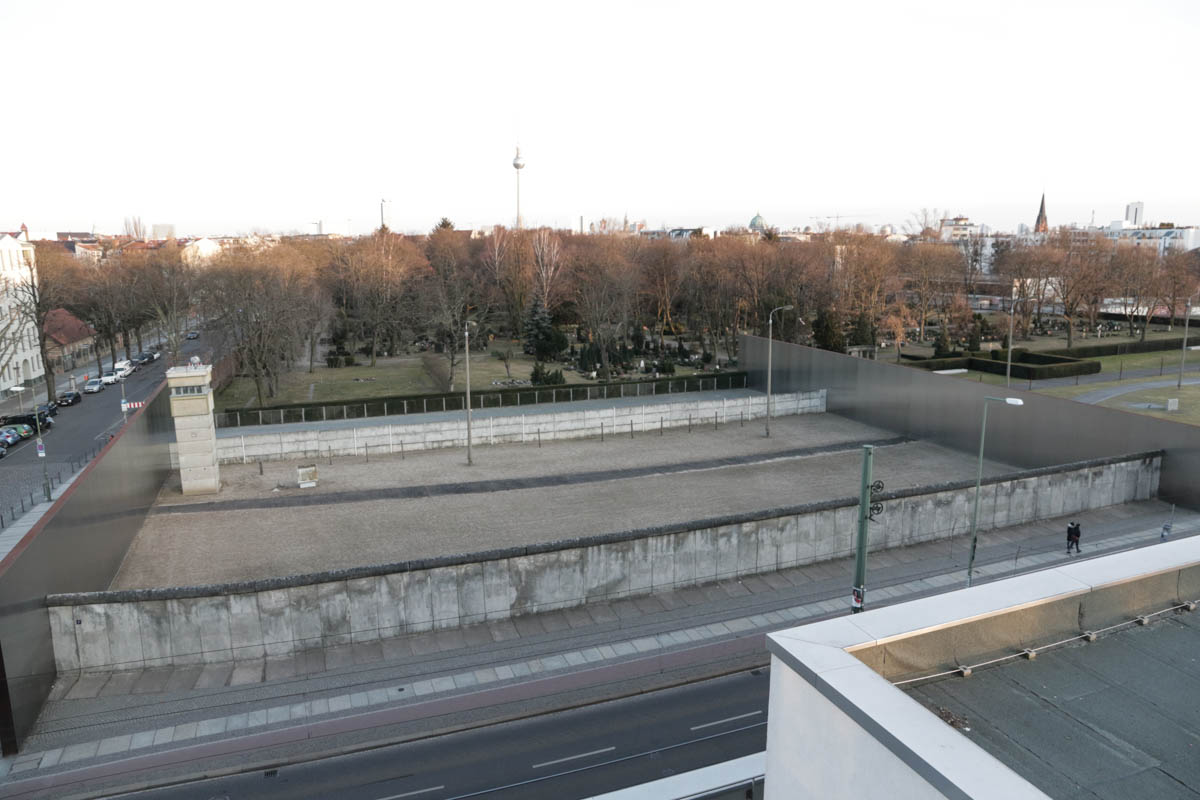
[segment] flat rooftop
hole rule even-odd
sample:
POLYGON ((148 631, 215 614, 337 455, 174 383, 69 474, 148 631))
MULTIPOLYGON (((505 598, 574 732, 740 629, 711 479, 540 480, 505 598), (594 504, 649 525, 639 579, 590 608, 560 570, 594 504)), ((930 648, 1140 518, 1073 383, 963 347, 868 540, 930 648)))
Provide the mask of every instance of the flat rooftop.
POLYGON ((965 736, 1053 798, 1098 798, 1109 800, 1200 798, 1200 647, 1200 618, 1194 613, 1179 613, 1147 626, 1131 626, 1091 643, 1079 643, 1040 653, 1035 661, 1019 660, 977 671, 969 678, 953 677, 922 684, 907 692, 965 736))
MULTIPOLYGON (((874 474, 890 491, 974 477, 976 457, 926 442, 902 440, 893 433, 829 413, 775 418, 769 440, 761 423, 706 426, 655 433, 518 445, 475 446, 473 466, 467 467, 464 449, 425 451, 415 454, 320 460, 318 488, 296 489, 298 460, 264 463, 221 466, 222 491, 217 496, 183 497, 177 477, 166 486, 134 541, 111 589, 129 589, 233 582, 475 552, 668 525, 841 498, 857 497, 861 468, 861 444, 875 443, 874 474)), ((985 461, 987 476, 1016 471, 1011 465, 985 461)))

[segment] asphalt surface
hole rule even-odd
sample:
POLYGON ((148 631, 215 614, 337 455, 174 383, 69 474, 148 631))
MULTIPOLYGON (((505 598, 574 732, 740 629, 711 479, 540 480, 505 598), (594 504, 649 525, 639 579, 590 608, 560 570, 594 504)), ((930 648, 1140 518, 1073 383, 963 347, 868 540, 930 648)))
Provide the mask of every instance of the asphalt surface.
MULTIPOLYGON (((25 440, 9 448, 7 456, 0 460, 0 517, 6 525, 21 515, 29 506, 44 499, 43 484, 48 477, 53 486, 87 464, 103 445, 109 434, 118 431, 123 423, 120 407, 122 385, 109 385, 100 393, 83 395, 82 403, 58 409, 52 428, 43 432, 46 456, 39 459, 36 452, 35 438, 25 440)), ((169 360, 165 354, 157 360, 144 366, 124 380, 126 400, 139 401, 147 399, 164 379, 169 360)), ((27 410, 35 399, 39 404, 45 401, 44 388, 33 398, 0 402, 0 414, 19 414, 20 406, 27 410)), ((74 370, 77 389, 82 392, 84 375, 96 376, 93 366, 74 370)), ((199 341, 190 341, 184 349, 185 356, 204 349, 199 341)), ((58 375, 58 394, 70 388, 70 376, 58 375)))
POLYGON ((765 749, 769 671, 761 669, 541 717, 470 730, 450 737, 439 737, 290 766, 118 796, 146 800, 212 800, 330 798, 349 800, 376 800, 423 796, 440 800, 480 796, 498 800, 536 797, 581 798, 661 778, 765 749))

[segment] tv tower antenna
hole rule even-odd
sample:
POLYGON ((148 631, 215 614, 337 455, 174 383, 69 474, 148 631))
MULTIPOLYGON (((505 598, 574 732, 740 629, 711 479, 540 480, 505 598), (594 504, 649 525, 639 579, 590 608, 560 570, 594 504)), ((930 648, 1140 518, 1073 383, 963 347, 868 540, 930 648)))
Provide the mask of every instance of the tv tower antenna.
POLYGON ((524 169, 525 163, 521 155, 519 146, 517 146, 515 156, 512 163, 516 173, 516 229, 522 228, 522 222, 520 208, 520 170, 524 169))

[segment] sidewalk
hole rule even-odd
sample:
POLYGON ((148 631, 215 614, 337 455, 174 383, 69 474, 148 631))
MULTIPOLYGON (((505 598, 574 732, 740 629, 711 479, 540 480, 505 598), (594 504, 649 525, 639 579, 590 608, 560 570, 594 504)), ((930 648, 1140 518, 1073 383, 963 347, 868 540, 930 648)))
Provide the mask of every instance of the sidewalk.
MULTIPOLYGON (((585 685, 590 671, 616 692, 629 691, 613 680, 611 667, 624 665, 632 678, 669 671, 652 658, 731 643, 826 616, 848 614, 853 559, 844 559, 731 581, 451 630, 429 632, 242 663, 209 664, 105 674, 60 676, 22 755, 0 761, 0 797, 22 791, 21 781, 122 758, 135 765, 137 757, 222 740, 230 763, 238 763, 237 738, 340 720, 339 732, 357 732, 360 742, 381 722, 371 720, 384 710, 405 710, 407 721, 426 719, 435 728, 436 701, 457 698, 460 709, 484 706, 489 691, 570 675, 575 685, 585 685)), ((962 536, 869 555, 867 607, 878 606, 963 586, 968 541, 962 536)), ((1065 560, 1065 520, 1049 520, 984 534, 975 565, 978 581, 1056 565, 1065 560)), ((1156 500, 1076 515, 1084 530, 1085 557, 1157 543, 1171 507, 1156 500)), ((1200 532, 1200 512, 1175 510, 1174 537, 1200 532)), ((245 750, 263 746, 246 739, 245 750)))

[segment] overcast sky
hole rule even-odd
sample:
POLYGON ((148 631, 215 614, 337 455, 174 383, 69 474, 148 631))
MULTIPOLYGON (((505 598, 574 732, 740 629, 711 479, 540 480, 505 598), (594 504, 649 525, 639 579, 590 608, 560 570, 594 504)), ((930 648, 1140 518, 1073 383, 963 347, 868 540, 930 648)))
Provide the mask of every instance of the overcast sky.
POLYGON ((1199 225, 1200 3, 1189 0, 937 2, 625 3, 226 2, 43 2, 0 0, 0 72, 5 90, 0 125, 3 159, 0 229, 119 231, 126 215, 175 224, 179 235, 296 230, 365 232, 378 224, 381 198, 388 223, 397 230, 427 230, 443 215, 461 227, 513 223, 515 212, 514 146, 519 142, 527 164, 520 177, 525 223, 566 226, 625 214, 654 226, 745 225, 757 210, 782 229, 841 214, 841 223, 902 224, 922 206, 966 215, 1002 230, 1032 223, 1044 190, 1051 224, 1120 219, 1127 201, 1144 200, 1149 219, 1199 225))

